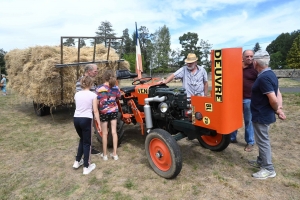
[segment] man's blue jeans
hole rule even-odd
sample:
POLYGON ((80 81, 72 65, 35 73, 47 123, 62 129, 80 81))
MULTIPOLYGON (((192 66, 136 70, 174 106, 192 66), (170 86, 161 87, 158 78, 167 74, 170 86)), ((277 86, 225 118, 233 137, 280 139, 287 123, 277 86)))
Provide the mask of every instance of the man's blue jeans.
MULTIPOLYGON (((247 144, 249 144, 253 145, 254 143, 254 132, 252 124, 252 116, 250 107, 251 101, 251 99, 243 99, 243 112, 245 128, 245 140, 247 144)), ((236 140, 237 132, 237 130, 231 133, 231 141, 236 140)))

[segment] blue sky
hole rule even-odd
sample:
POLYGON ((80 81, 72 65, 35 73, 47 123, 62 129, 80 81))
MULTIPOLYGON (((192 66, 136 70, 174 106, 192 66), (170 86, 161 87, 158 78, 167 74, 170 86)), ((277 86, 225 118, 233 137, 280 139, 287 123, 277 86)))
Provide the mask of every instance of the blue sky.
POLYGON ((38 45, 59 45, 61 36, 95 36, 98 27, 102 21, 108 21, 112 24, 117 36, 121 36, 124 29, 128 27, 130 35, 135 29, 135 22, 137 22, 138 27, 145 26, 149 29, 150 33, 153 33, 165 24, 169 29, 171 34, 171 49, 180 48, 179 37, 188 32, 198 33, 199 39, 205 40, 213 45, 213 49, 235 47, 241 47, 244 49, 252 49, 257 41, 263 49, 279 35, 282 33, 291 32, 300 29, 300 0, 194 0, 116 0, 112 1, 100 0, 1 0, 0 7, 0 47, 5 51, 9 51, 16 48, 21 49, 38 45))

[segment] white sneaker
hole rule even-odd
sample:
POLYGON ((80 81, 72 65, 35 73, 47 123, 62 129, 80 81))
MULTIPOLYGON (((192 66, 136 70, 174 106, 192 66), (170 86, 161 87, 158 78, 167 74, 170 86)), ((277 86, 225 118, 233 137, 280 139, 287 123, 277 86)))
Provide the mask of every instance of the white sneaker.
POLYGON ((82 158, 79 162, 77 161, 74 162, 73 167, 74 169, 78 169, 81 165, 83 165, 84 162, 82 158))
POLYGON ((113 156, 112 152, 110 155, 110 158, 111 156, 114 160, 118 160, 118 155, 113 156))
POLYGON ((262 168, 261 169, 261 170, 253 174, 252 173, 252 177, 256 178, 257 179, 263 179, 272 178, 276 176, 276 172, 274 171, 270 171, 266 169, 262 168))
POLYGON ((107 155, 104 156, 102 152, 101 155, 99 156, 101 156, 103 160, 107 161, 108 159, 107 155))
POLYGON ((84 167, 83 170, 83 174, 86 175, 88 174, 96 168, 96 164, 95 163, 91 163, 93 164, 90 164, 88 168, 84 167))

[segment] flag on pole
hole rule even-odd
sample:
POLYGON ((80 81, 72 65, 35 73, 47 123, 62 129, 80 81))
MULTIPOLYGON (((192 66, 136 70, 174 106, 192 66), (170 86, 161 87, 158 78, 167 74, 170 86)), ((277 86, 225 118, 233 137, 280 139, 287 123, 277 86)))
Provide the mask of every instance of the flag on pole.
POLYGON ((136 72, 138 75, 137 79, 138 78, 142 78, 142 75, 141 74, 143 71, 142 63, 141 50, 139 42, 139 40, 137 28, 137 23, 135 24, 136 26, 136 72))

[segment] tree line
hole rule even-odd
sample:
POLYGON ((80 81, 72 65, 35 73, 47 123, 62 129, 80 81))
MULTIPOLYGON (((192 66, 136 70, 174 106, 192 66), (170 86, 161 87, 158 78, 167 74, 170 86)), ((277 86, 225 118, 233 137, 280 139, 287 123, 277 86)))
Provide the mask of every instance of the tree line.
POLYGON ((283 33, 281 34, 273 41, 266 47, 266 49, 270 55, 271 59, 270 62, 270 66, 274 69, 300 69, 300 30, 299 30, 288 33, 283 33))
MULTIPOLYGON (((169 28, 165 25, 158 28, 154 33, 150 33, 147 27, 143 26, 138 28, 139 40, 142 55, 144 72, 149 73, 151 68, 152 73, 166 73, 174 71, 184 65, 184 60, 188 53, 195 53, 198 57, 198 65, 205 65, 210 72, 210 53, 212 45, 207 41, 199 38, 197 33, 187 32, 178 38, 182 48, 171 49, 170 35, 169 28)), ((300 69, 300 30, 289 33, 282 33, 265 48, 269 53, 271 58, 270 62, 270 66, 273 69, 300 69)), ((108 38, 112 38, 110 44, 121 56, 121 57, 130 63, 130 69, 133 73, 135 71, 136 41, 136 31, 130 34, 128 28, 123 31, 122 36, 123 40, 113 39, 116 38, 116 34, 111 23, 103 20, 94 35, 102 37, 96 41, 90 41, 90 45, 94 45, 94 42, 98 44, 103 43, 106 47, 108 44, 108 38)), ((0 49, 0 71, 2 74, 6 74, 4 57, 6 53, 3 49, 0 49)), ((78 42, 72 38, 68 38, 62 43, 67 46, 74 46, 78 44, 78 42)), ((261 49, 258 41, 253 48, 255 52, 261 49)), ((85 40, 80 40, 79 46, 82 47, 87 45, 85 40)))
MULTIPOLYGON (((269 66, 273 69, 300 69, 300 30, 299 30, 288 33, 282 33, 266 47, 266 52, 267 50, 270 55, 270 61, 269 66)), ((254 45, 253 51, 255 52, 259 50, 261 50, 261 48, 258 42, 254 45)))
MULTIPOLYGON (((143 59, 143 67, 146 72, 151 68, 155 72, 168 72, 173 71, 184 65, 184 60, 188 53, 193 52, 199 57, 198 65, 205 65, 210 72, 210 63, 209 58, 212 45, 202 39, 199 40, 198 34, 189 32, 179 37, 179 42, 182 47, 181 51, 179 48, 171 50, 170 47, 170 36, 169 29, 164 25, 153 33, 149 33, 148 29, 144 26, 141 26, 138 31, 143 59)), ((300 69, 300 30, 289 33, 282 33, 265 48, 269 53, 271 58, 270 63, 270 67, 273 69, 300 69)), ((133 32, 130 38, 128 29, 124 29, 122 37, 124 38, 124 47, 122 53, 123 58, 130 62, 131 71, 134 71, 135 63, 135 32, 133 32)), ((98 28, 95 36, 110 37, 116 37, 114 31, 110 22, 104 20, 98 28)), ((258 41, 253 48, 254 53, 255 52, 261 49, 258 41)), ((121 46, 116 42, 111 45, 116 49, 121 46)), ((107 42, 103 40, 98 43, 104 43, 107 42)))
MULTIPOLYGON (((139 42, 140 43, 144 72, 149 73, 151 68, 152 73, 164 73, 174 71, 176 70, 184 64, 184 60, 188 53, 194 53, 199 57, 198 64, 200 65, 204 65, 210 68, 209 56, 212 45, 203 39, 199 40, 198 34, 189 32, 179 37, 179 41, 182 46, 182 51, 178 48, 173 50, 171 48, 171 38, 169 28, 165 25, 158 28, 154 33, 150 33, 147 27, 143 26, 138 28, 139 42)), ((130 64, 130 70, 135 72, 136 42, 136 31, 130 34, 128 28, 124 29, 122 35, 123 40, 112 39, 116 38, 116 34, 111 23, 108 21, 103 21, 95 33, 95 35, 101 37, 96 41, 90 41, 91 45, 94 45, 94 42, 98 44, 101 43, 107 46, 108 40, 107 38, 112 38, 110 43, 111 47, 115 49, 120 54, 123 59, 127 60, 130 64)), ((67 46, 74 46, 79 42, 69 37, 63 44, 67 46)), ((86 42, 84 40, 80 40, 80 47, 86 46, 86 42)))

